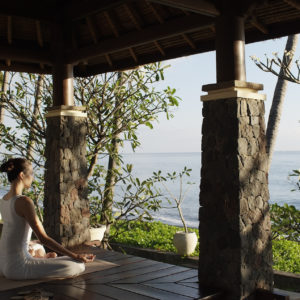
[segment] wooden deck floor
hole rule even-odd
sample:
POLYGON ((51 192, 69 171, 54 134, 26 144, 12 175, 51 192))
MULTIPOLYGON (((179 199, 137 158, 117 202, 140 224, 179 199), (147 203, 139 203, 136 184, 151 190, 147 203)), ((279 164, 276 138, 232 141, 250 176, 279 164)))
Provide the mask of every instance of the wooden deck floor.
POLYGON ((53 295, 52 299, 62 299, 66 300, 71 299, 81 299, 92 300, 96 299, 147 300, 153 299, 180 300, 203 299, 219 299, 217 291, 213 291, 209 289, 200 289, 198 285, 197 270, 159 262, 139 257, 123 254, 116 252, 101 250, 95 252, 97 258, 112 262, 118 265, 109 269, 97 272, 82 275, 72 279, 58 280, 20 288, 5 291, 0 293, 0 299, 3 300, 16 296, 21 292, 39 289, 52 293, 53 295))

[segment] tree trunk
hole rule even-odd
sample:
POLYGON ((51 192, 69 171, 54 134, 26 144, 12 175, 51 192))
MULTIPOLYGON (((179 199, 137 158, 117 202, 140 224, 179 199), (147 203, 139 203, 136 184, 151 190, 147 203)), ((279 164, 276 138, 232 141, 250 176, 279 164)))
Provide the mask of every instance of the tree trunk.
MULTIPOLYGON (((268 120, 266 136, 267 140, 268 167, 269 170, 273 154, 276 138, 278 133, 278 129, 282 112, 282 108, 286 93, 287 85, 287 80, 284 80, 278 77, 276 86, 274 92, 272 104, 268 120)), ((291 59, 296 49, 298 39, 298 35, 289 35, 287 41, 285 51, 285 53, 291 51, 291 55, 290 57, 291 59)), ((284 72, 282 68, 279 73, 281 74, 284 72)), ((282 61, 285 62, 285 56, 282 61)))
MULTIPOLYGON (((35 92, 35 96, 34 109, 32 119, 33 122, 36 118, 37 119, 39 113, 42 100, 42 95, 43 85, 44 75, 39 75, 38 78, 36 85, 35 92)), ((35 132, 33 126, 30 130, 29 135, 29 137, 27 145, 27 149, 26 158, 30 160, 32 160, 31 159, 33 155, 33 150, 35 142, 34 138, 35 132)))
MULTIPOLYGON (((107 175, 106 177, 105 184, 104 195, 100 220, 102 224, 106 225, 106 230, 103 237, 102 244, 104 248, 109 248, 108 237, 109 239, 110 228, 112 221, 112 210, 114 195, 114 191, 116 180, 116 175, 115 171, 120 165, 120 161, 118 156, 120 144, 119 140, 120 134, 118 134, 112 139, 111 152, 109 156, 107 175)), ((116 131, 120 128, 122 124, 121 109, 119 109, 115 117, 115 121, 116 131)), ((118 80, 122 80, 122 74, 120 71, 118 74, 118 80)), ((116 102, 116 107, 120 105, 117 100, 116 102)))
POLYGON ((4 71, 3 76, 3 80, 1 90, 2 94, 1 96, 0 111, 0 124, 3 124, 4 120, 4 106, 3 108, 4 99, 3 99, 5 96, 3 94, 7 92, 8 86, 8 72, 6 71, 4 71))

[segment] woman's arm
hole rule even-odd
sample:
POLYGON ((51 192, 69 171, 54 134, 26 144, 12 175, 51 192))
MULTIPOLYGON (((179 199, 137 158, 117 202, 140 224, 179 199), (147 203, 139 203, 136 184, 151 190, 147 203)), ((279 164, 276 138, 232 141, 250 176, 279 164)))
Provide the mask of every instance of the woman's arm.
POLYGON ((95 256, 91 254, 77 254, 65 248, 50 237, 46 233, 42 224, 36 214, 33 202, 30 198, 24 196, 20 197, 16 200, 15 207, 16 213, 20 216, 26 219, 32 229, 35 233, 37 237, 42 244, 56 252, 57 252, 63 255, 66 255, 76 260, 83 262, 89 262, 94 260, 95 256))

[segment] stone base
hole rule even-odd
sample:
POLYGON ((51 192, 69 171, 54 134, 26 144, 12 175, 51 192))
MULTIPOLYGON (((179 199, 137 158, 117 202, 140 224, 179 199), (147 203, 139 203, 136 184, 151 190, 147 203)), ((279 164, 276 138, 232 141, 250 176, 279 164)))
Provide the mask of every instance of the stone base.
POLYGON ((86 119, 82 117, 58 114, 58 116, 52 115, 47 117, 46 145, 45 186, 44 211, 44 224, 47 234, 66 247, 72 247, 83 243, 90 240, 89 227, 89 212, 88 195, 86 177, 87 173, 86 150, 86 119))
POLYGON ((199 229, 200 239, 199 274, 200 283, 220 288, 228 292, 230 300, 245 299, 255 292, 257 288, 271 290, 273 281, 271 236, 268 198, 269 200, 268 181, 264 115, 264 102, 256 99, 233 98, 213 101, 207 101, 203 102, 202 149, 202 161, 200 195, 200 209, 199 213, 200 223, 199 229))

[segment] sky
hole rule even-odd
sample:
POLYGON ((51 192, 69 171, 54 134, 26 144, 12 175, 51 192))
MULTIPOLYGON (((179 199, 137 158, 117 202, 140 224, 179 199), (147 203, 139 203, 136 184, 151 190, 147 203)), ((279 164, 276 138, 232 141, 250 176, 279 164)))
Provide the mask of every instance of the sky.
MULTIPOLYGON (((210 52, 166 61, 162 63, 172 65, 165 72, 165 80, 159 84, 157 88, 164 88, 168 86, 177 89, 177 95, 182 98, 179 106, 174 113, 174 118, 168 121, 162 114, 159 118, 159 123, 154 123, 154 130, 144 126, 138 130, 138 136, 141 142, 141 146, 134 152, 141 153, 182 152, 201 152, 202 103, 199 96, 207 94, 202 89, 202 85, 216 83, 216 73, 215 52, 210 52)), ((267 95, 267 100, 265 101, 266 113, 265 117, 266 123, 271 105, 275 86, 278 78, 273 74, 264 72, 257 67, 251 59, 250 56, 254 55, 265 62, 265 55, 272 58, 272 53, 277 52, 281 58, 284 51, 287 38, 282 38, 251 44, 247 44, 245 49, 246 69, 246 80, 249 82, 259 83, 264 85, 264 90, 259 92, 267 95)), ((277 139, 275 147, 275 151, 300 151, 300 85, 289 82, 277 139)), ((300 41, 295 54, 295 59, 300 58, 300 41)), ((125 153, 131 153, 132 151, 129 145, 125 145, 124 150, 125 153)))

